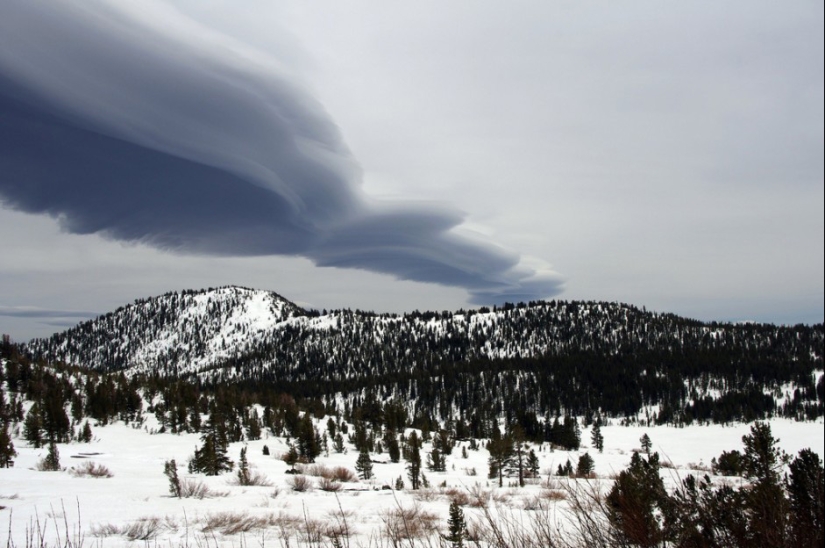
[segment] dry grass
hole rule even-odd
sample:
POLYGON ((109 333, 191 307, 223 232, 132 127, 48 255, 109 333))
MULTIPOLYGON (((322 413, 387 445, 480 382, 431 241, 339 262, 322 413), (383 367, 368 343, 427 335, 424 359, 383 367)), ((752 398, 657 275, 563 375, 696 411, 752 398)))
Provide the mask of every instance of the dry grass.
POLYGON ((168 516, 164 518, 153 516, 140 518, 130 523, 121 525, 107 524, 93 525, 91 528, 92 535, 96 537, 119 536, 123 536, 132 541, 150 541, 155 539, 163 533, 169 531, 173 532, 178 530, 178 526, 175 520, 168 516))
POLYGON ((106 466, 91 461, 87 461, 82 464, 69 469, 70 474, 76 477, 112 478, 114 475, 106 466))
POLYGON ((260 516, 255 516, 251 515, 247 512, 235 512, 227 511, 207 515, 203 521, 202 530, 204 533, 208 533, 217 531, 224 535, 233 535, 259 529, 264 529, 277 524, 277 518, 272 514, 268 514, 260 516))

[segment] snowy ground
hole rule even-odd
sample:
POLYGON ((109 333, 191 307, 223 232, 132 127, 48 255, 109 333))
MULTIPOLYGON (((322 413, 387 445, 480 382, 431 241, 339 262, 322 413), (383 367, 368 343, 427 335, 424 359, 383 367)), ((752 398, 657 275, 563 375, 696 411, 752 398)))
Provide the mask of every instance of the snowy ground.
MULTIPOLYGON (((29 447, 20 437, 13 440, 19 454, 13 468, 0 471, 0 539, 10 535, 15 546, 65 544, 67 534, 76 546, 82 538, 84 546, 131 546, 148 543, 154 546, 248 546, 285 546, 283 534, 298 533, 309 522, 332 524, 344 513, 348 525, 364 544, 380 536, 391 513, 398 508, 418 507, 437 516, 443 530, 450 500, 440 485, 468 489, 479 486, 505 493, 501 499, 515 511, 521 511, 543 490, 537 483, 521 489, 508 486, 498 491, 495 481, 487 480, 487 451, 469 451, 468 459, 462 459, 460 444, 447 459, 447 473, 425 472, 433 489, 420 496, 410 491, 383 490, 401 476, 409 487, 404 462, 391 464, 386 454, 372 457, 387 463, 373 464, 374 480, 346 484, 338 494, 315 489, 301 494, 288 487, 287 465, 275 457, 286 451, 285 440, 271 437, 247 443, 249 464, 271 481, 271 486, 245 487, 233 484, 234 472, 217 477, 188 476, 185 465, 200 440, 198 434, 151 434, 119 423, 94 429, 94 442, 59 445, 61 465, 68 469, 60 472, 37 472, 36 464, 48 451, 29 447), (182 477, 194 477, 225 496, 201 499, 170 497, 167 478, 163 475, 164 461, 176 459, 182 477), (90 461, 106 466, 114 476, 110 478, 75 477, 69 469, 90 461), (231 522, 246 518, 247 532, 230 534, 231 525, 218 526, 221 519, 231 522), (131 533, 147 531, 148 540, 129 541, 128 526, 134 526, 131 533), (269 446, 272 456, 262 455, 263 445, 269 446)), ((741 437, 750 430, 747 424, 728 426, 694 426, 689 428, 604 426, 605 451, 601 454, 590 447, 590 431, 582 430, 583 448, 578 452, 550 451, 548 447, 536 448, 544 478, 569 458, 575 467, 579 455, 587 450, 594 459, 597 474, 605 479, 625 468, 643 433, 647 433, 664 461, 670 461, 676 468, 664 470, 665 478, 674 481, 696 467, 701 469, 723 450, 742 449, 741 437)), ((825 455, 825 438, 822 421, 812 423, 772 420, 771 427, 782 448, 792 455, 806 447, 825 455)), ((350 448, 347 453, 321 456, 317 462, 330 466, 345 466, 354 470, 357 454, 350 448)), ((228 454, 237 462, 242 443, 232 444, 228 454)), ((466 508, 469 520, 479 510, 466 508)))

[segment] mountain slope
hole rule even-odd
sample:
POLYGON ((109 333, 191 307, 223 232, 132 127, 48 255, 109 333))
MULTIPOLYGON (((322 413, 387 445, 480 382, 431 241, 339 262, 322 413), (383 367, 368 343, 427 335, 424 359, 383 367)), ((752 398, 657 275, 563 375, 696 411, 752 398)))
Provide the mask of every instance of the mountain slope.
POLYGON ((193 376, 208 384, 242 383, 256 390, 266 386, 302 397, 333 397, 337 394, 384 399, 391 397, 407 400, 422 408, 439 408, 442 417, 483 407, 490 413, 516 408, 548 413, 570 410, 602 409, 613 414, 632 414, 649 405, 699 416, 709 415, 721 400, 730 414, 754 407, 755 413, 770 412, 792 397, 800 414, 806 401, 815 406, 821 386, 823 326, 703 323, 669 314, 657 314, 619 303, 554 301, 523 303, 490 310, 383 315, 343 309, 322 314, 302 309, 272 292, 233 287, 197 291, 185 291, 142 300, 47 339, 31 341, 25 350, 34 357, 81 365, 100 370, 156 374, 169 377, 193 376), (783 391, 796 388, 800 394, 786 397, 783 391))

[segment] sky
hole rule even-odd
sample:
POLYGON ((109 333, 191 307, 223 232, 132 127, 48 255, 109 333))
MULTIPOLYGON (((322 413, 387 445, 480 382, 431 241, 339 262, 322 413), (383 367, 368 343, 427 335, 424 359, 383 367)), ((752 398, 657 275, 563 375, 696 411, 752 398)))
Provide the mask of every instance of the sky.
POLYGON ((0 331, 22 341, 50 334, 138 299, 171 291, 234 284, 275 291, 302 306, 380 311, 447 310, 537 299, 573 299, 618 301, 704 320, 822 323, 825 276, 823 3, 819 2, 636 2, 632 4, 520 1, 509 3, 466 1, 405 3, 194 0, 90 0, 80 3, 6 0, 0 24, 0 331))

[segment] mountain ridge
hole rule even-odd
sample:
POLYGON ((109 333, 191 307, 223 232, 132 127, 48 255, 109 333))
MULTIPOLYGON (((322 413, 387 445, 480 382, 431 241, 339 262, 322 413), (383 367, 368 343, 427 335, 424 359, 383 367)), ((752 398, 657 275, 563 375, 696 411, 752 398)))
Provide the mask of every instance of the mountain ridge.
POLYGON ((219 288, 180 291, 143 299, 61 333, 23 345, 24 351, 34 359, 77 365, 99 371, 195 380, 200 385, 219 386, 238 385, 249 391, 269 390, 329 402, 397 399, 410 402, 412 413, 431 414, 435 408, 442 420, 465 413, 499 414, 520 410, 548 417, 563 410, 576 414, 599 410, 609 415, 631 415, 653 405, 663 417, 732 417, 775 412, 789 401, 794 402, 785 414, 806 416, 823 414, 823 326, 707 323, 617 303, 551 300, 506 305, 491 309, 383 314, 346 309, 321 312, 304 309, 271 291, 227 286, 219 288))

